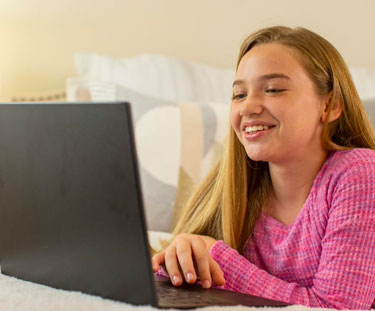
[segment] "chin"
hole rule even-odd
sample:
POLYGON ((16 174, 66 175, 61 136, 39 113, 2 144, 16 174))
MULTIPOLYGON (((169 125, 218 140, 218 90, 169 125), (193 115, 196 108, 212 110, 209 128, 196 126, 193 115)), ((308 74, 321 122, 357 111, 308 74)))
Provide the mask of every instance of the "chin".
POLYGON ((257 153, 251 152, 247 152, 247 155, 251 160, 255 161, 259 161, 268 162, 268 157, 267 157, 264 155, 257 153))
MULTIPOLYGON (((266 146, 269 148, 258 148, 259 146, 247 146, 246 145, 245 150, 247 155, 250 159, 254 161, 271 162, 275 158, 272 154, 269 149, 270 146, 266 146)), ((260 146, 261 147, 263 147, 264 146, 260 146)))

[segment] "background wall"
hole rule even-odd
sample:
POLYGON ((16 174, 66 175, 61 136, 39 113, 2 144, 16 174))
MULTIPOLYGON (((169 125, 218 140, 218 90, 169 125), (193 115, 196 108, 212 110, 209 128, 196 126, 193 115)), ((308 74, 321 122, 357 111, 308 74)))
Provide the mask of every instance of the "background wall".
POLYGON ((16 95, 64 89, 66 78, 75 74, 73 56, 77 52, 92 52, 121 57, 134 56, 143 52, 160 53, 179 58, 208 64, 224 68, 233 68, 235 63, 240 43, 247 34, 261 27, 282 24, 290 26, 303 26, 319 33, 333 43, 344 57, 349 65, 369 67, 375 70, 375 0, 252 0, 62 0, 0 0, 0 36, 1 40, 0 59, 0 98, 5 99, 16 95))

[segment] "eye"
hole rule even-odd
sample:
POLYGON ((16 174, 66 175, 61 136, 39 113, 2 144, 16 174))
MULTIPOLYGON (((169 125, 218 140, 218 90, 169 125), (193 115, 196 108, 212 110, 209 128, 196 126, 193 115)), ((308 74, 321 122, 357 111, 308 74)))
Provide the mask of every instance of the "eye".
POLYGON ((269 88, 271 89, 267 89, 266 92, 267 93, 271 94, 280 93, 284 91, 285 91, 285 89, 273 88, 269 88))
POLYGON ((246 97, 247 95, 248 94, 241 93, 240 94, 236 94, 232 96, 232 100, 240 100, 246 97))

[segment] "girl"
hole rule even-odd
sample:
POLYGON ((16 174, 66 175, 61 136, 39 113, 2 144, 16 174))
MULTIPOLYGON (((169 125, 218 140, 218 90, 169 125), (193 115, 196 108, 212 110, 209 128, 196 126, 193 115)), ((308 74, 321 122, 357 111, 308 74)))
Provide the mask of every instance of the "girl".
POLYGON ((341 56, 331 44, 317 34, 303 28, 271 27, 256 32, 245 40, 240 50, 233 90, 229 139, 226 152, 190 200, 174 231, 174 238, 164 250, 153 257, 153 267, 156 272, 164 263, 173 284, 177 286, 183 282, 194 283, 199 275, 203 287, 208 288, 214 283, 227 289, 295 304, 317 307, 344 309, 370 309, 375 303, 375 138, 348 70, 341 56))

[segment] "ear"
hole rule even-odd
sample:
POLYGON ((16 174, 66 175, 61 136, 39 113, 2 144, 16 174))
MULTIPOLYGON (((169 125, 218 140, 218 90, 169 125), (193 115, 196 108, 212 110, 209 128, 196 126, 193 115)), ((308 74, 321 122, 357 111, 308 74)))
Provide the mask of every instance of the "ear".
POLYGON ((326 98, 326 99, 323 104, 322 121, 325 122, 327 121, 329 123, 334 121, 338 119, 340 116, 342 112, 342 106, 341 102, 337 101, 332 101, 331 99, 331 95, 326 98))

